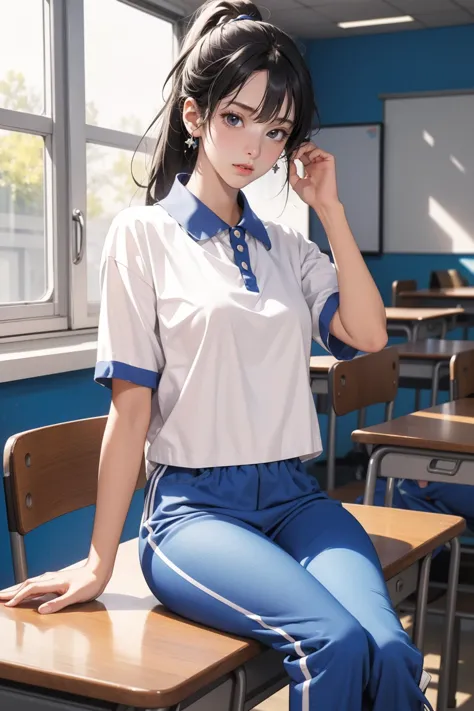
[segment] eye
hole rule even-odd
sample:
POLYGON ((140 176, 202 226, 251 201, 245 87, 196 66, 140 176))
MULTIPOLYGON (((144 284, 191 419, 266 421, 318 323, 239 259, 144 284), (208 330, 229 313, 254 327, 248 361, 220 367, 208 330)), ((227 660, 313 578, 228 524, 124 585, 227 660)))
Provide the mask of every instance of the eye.
POLYGON ((273 129, 267 134, 270 138, 275 139, 278 141, 282 141, 288 138, 288 134, 285 130, 281 129, 273 129), (277 138, 278 137, 274 135, 276 134, 281 134, 281 136, 277 138))
POLYGON ((224 113, 226 114, 222 114, 225 123, 229 126, 235 127, 237 124, 236 122, 243 120, 238 116, 236 114, 230 113, 224 113))

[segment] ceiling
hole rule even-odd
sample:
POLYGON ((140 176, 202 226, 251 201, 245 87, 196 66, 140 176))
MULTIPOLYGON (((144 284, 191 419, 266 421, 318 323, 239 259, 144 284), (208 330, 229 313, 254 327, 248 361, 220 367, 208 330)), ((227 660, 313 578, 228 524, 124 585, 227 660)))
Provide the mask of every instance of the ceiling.
MULTIPOLYGON (((474 0, 254 0, 261 10, 263 17, 295 36, 310 38, 347 37, 353 35, 395 32, 474 23, 474 0), (416 21, 402 24, 347 29, 337 27, 337 22, 363 20, 396 16, 411 15, 416 21)), ((178 0, 185 11, 192 11, 202 4, 201 0, 178 0)))

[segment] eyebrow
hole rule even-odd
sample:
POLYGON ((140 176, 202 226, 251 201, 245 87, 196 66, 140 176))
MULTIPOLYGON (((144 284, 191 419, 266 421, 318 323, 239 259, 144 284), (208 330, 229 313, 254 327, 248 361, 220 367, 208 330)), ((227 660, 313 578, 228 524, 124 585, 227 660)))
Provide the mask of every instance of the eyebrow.
MULTIPOLYGON (((248 111, 251 113, 256 113, 256 109, 247 105, 237 101, 234 101, 230 103, 238 106, 243 109, 248 111)), ((289 124, 291 126, 295 125, 293 124, 295 123, 288 119, 278 118, 278 117, 274 119, 274 122, 285 123, 289 124)))

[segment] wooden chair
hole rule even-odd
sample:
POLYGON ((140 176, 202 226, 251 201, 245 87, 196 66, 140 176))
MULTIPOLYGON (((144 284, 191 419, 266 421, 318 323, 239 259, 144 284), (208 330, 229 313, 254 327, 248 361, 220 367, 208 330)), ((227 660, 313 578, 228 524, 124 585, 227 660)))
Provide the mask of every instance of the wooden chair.
POLYGON ((461 352, 453 356, 450 360, 450 399, 453 400, 474 396, 474 341, 473 344, 473 350, 461 352))
MULTIPOLYGON (((398 390, 399 370, 399 359, 398 352, 393 348, 386 348, 380 352, 359 356, 350 361, 337 361, 331 368, 329 374, 329 399, 332 411, 334 416, 329 418, 328 427, 335 426, 335 416, 341 416, 358 410, 358 428, 364 427, 366 408, 371 405, 384 404, 385 410, 384 421, 392 419, 394 402, 398 390)), ((365 481, 355 481, 339 487, 332 488, 327 492, 331 497, 346 502, 354 502, 364 491, 365 481)), ((364 467, 359 466, 355 476, 362 478, 369 458, 364 455, 364 467)), ((365 452, 362 448, 358 448, 358 452, 365 452)))
MULTIPOLYGON (((188 707, 190 711, 230 710, 239 711, 252 708, 289 682, 282 663, 284 655, 255 642, 198 625, 170 613, 151 595, 139 568, 137 539, 120 544, 111 580, 98 599, 46 617, 37 614, 35 601, 7 609, 0 605, 0 709, 30 708, 32 697, 49 709, 53 699, 55 708, 121 708, 158 708, 173 711, 188 707)), ((4 449, 4 483, 16 581, 25 580, 28 572, 23 538, 28 532, 58 516, 95 503, 99 458, 106 417, 97 417, 30 430, 10 437, 4 449)), ((394 605, 417 589, 419 569, 423 569, 433 549, 459 535, 464 523, 461 518, 347 505, 374 541, 394 605)), ((365 356, 348 371, 344 363, 334 369, 334 402, 338 412, 391 397, 395 390, 397 363, 391 353, 365 356), (376 363, 384 363, 390 382, 378 396, 372 382, 368 397, 353 381, 353 372, 373 378, 376 363)), ((426 601, 426 584, 423 578, 418 598, 426 601)), ((137 490, 145 483, 143 464, 137 482, 137 490)), ((422 641, 422 618, 418 630, 422 641)))
MULTIPOLYGON (((97 481, 101 444, 107 420, 107 416, 103 416, 42 427, 9 437, 4 450, 4 485, 7 508, 7 519, 13 556, 14 573, 16 582, 21 582, 27 578, 27 565, 24 540, 26 534, 45 523, 64 514, 95 504, 97 497, 97 481)), ((143 460, 136 488, 141 490, 146 482, 143 460)))
POLYGON ((412 291, 417 291, 417 282, 414 280, 400 280, 392 282, 392 301, 391 303, 392 307, 410 307, 418 305, 408 298, 410 297, 404 297, 402 298, 399 296, 401 292, 412 291))
POLYGON ((437 270, 431 272, 430 277, 429 287, 434 289, 437 288, 456 288, 466 286, 468 285, 468 281, 462 276, 458 270, 454 269, 450 269, 446 270, 437 270))
MULTIPOLYGON (((442 270, 432 271, 430 275, 430 281, 429 286, 434 289, 445 288, 458 288, 468 286, 469 282, 462 276, 458 270, 454 269, 450 269, 446 270, 442 270)), ((458 316, 458 323, 463 329, 463 339, 468 341, 469 335, 469 327, 473 325, 474 321, 471 314, 465 314, 458 316)))

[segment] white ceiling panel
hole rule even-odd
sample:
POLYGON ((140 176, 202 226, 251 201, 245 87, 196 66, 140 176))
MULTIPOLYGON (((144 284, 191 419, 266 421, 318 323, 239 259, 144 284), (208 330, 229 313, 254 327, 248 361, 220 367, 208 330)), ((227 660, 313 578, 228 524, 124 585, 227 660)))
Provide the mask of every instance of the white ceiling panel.
POLYGON ((427 14, 430 13, 450 10, 455 9, 452 0, 387 0, 388 4, 404 13, 410 14, 423 13, 427 14))
POLYGON ((420 14, 419 16, 424 25, 431 27, 439 27, 457 25, 472 23, 474 19, 472 15, 465 10, 459 9, 455 9, 448 12, 442 12, 426 14, 420 14))
POLYGON ((330 4, 318 7, 316 10, 326 17, 336 22, 366 20, 378 18, 392 17, 399 14, 394 8, 389 6, 381 0, 363 0, 360 2, 353 2, 346 0, 339 2, 334 2, 330 4))
MULTIPOLYGON (((469 24, 474 23, 474 0, 261 0, 257 5, 261 8, 264 19, 280 26, 294 36, 309 38, 347 37, 353 35, 389 33, 435 27, 469 24), (354 28, 343 30, 337 26, 337 22, 365 20, 390 17, 406 14, 413 15, 415 22, 371 27, 354 28)), ((201 0, 179 0, 189 13, 201 4, 201 0)))

